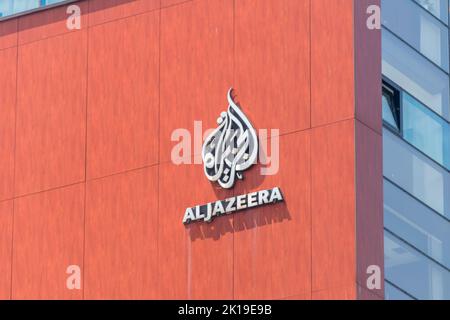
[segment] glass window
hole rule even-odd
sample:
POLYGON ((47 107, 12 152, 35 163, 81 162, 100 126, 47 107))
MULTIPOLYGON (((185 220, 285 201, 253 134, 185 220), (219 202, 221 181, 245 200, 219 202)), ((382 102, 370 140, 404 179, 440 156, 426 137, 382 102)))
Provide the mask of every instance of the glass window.
POLYGON ((392 81, 408 92, 421 102, 449 121, 450 118, 449 113, 449 76, 443 71, 426 59, 420 54, 407 45, 386 29, 382 29, 382 36, 383 55, 382 68, 383 74, 392 81))
POLYGON ((405 192, 387 180, 384 180, 384 224, 387 229, 406 241, 435 260, 449 268, 450 268, 450 222, 444 219, 437 213, 433 211, 405 192))
POLYGON ((383 109, 382 108, 383 115, 382 113, 383 120, 387 121, 386 122, 397 130, 399 130, 399 126, 395 118, 394 119, 394 114, 392 110, 393 101, 390 99, 391 97, 383 93, 382 101, 382 105, 383 109))
POLYGON ((383 172, 385 177, 436 211, 450 219, 450 176, 449 172, 425 156, 387 129, 383 129, 383 172))
POLYGON ((448 24, 448 11, 449 5, 448 0, 414 0, 420 5, 427 10, 446 24, 448 24))
POLYGON ((410 0, 382 0, 382 15, 383 25, 405 41, 425 56, 448 72, 449 70, 449 51, 448 28, 429 13, 410 0))
POLYGON ((390 282, 385 281, 385 299, 388 300, 414 300, 414 299, 405 293, 401 291, 389 283, 390 282))
POLYGON ((446 300, 450 299, 450 272, 438 264, 421 254, 415 249, 388 232, 384 233, 385 276, 388 281, 403 289, 410 294, 418 299, 425 300, 446 300))
POLYGON ((398 131, 400 130, 400 109, 399 94, 398 90, 397 90, 385 83, 383 83, 382 94, 382 114, 383 120, 389 124, 393 128, 398 131))
POLYGON ((0 15, 3 17, 21 12, 27 11, 29 10, 38 8, 40 5, 40 0, 24 0, 20 1, 14 0, 6 0, 0 2, 0 15))
POLYGON ((446 167, 450 169, 450 126, 447 122, 431 111, 409 95, 403 92, 403 108, 402 112, 403 118, 403 137, 406 140, 436 161, 446 167))
POLYGON ((0 18, 31 10, 36 9, 42 6, 53 4, 61 2, 65 2, 67 0, 0 0, 0 18))

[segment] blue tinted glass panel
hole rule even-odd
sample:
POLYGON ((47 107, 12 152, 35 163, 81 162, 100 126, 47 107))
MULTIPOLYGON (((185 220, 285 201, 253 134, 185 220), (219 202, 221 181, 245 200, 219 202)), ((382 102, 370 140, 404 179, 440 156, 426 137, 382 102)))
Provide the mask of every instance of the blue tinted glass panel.
POLYGON ((432 112, 426 107, 404 92, 403 97, 403 137, 406 140, 436 161, 446 167, 450 169, 450 125, 440 117, 432 112))
POLYGON ((5 17, 23 12, 24 12, 48 5, 64 2, 67 0, 0 0, 0 18, 5 17))
POLYGON ((435 16, 445 23, 448 24, 448 11, 449 5, 448 0, 413 0, 415 1, 435 16))
POLYGON ((399 290, 387 282, 385 280, 385 299, 388 300, 414 300, 414 299, 410 297, 410 296, 399 290))
POLYGON ((385 254, 385 277, 389 281, 418 299, 427 300, 450 299, 450 272, 438 264, 423 255, 416 250, 388 232, 385 232, 384 238, 385 254))
POLYGON ((408 92, 421 102, 449 121, 449 78, 447 74, 399 39, 387 30, 382 29, 382 49, 383 53, 382 70, 383 74, 395 83, 408 92))
POLYGON ((0 1, 0 17, 3 17, 26 11, 33 9, 38 8, 40 4, 40 0, 24 0, 20 1, 16 0, 3 0, 5 1, 0 1))
POLYGON ((393 115, 390 104, 393 102, 388 101, 387 97, 383 95, 382 100, 382 117, 384 121, 385 121, 394 128, 396 128, 398 131, 399 129, 393 115))
POLYGON ((385 180, 384 183, 384 223, 385 227, 409 243, 435 260, 449 268, 450 268, 450 223, 437 213, 433 211, 403 191, 393 184, 385 180))
POLYGON ((449 52, 448 29, 447 27, 425 10, 410 0, 382 0, 382 7, 383 8, 382 15, 383 25, 389 29, 425 56, 448 72, 449 68, 449 52))
POLYGON ((449 172, 431 160, 385 128, 383 131, 383 170, 384 176, 433 209, 450 219, 450 176, 449 172))

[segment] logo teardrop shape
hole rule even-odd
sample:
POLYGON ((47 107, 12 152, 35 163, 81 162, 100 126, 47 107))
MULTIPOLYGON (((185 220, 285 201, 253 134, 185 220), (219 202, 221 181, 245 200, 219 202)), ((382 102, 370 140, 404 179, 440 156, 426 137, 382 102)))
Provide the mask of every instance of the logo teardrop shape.
POLYGON ((258 154, 258 139, 255 130, 246 116, 235 102, 232 96, 233 88, 230 88, 227 95, 228 103, 228 111, 222 112, 217 120, 218 127, 207 137, 203 145, 202 152, 202 158, 204 165, 204 171, 206 176, 210 181, 217 182, 222 188, 229 189, 235 185, 236 178, 243 179, 243 172, 249 168, 256 162, 258 154))

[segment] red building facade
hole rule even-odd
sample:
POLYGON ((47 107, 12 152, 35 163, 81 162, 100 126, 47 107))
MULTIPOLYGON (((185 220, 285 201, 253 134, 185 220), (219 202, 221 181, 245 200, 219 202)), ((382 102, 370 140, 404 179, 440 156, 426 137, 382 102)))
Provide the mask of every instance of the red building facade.
MULTIPOLYGON (((356 0, 88 0, 75 2, 81 9, 81 30, 67 30, 66 5, 0 22, 0 267, 0 299, 383 299, 383 289, 369 290, 366 286, 369 265, 383 266, 382 175, 381 164, 380 31, 367 29, 367 7, 380 1, 356 0), (181 127, 193 131, 194 121, 203 121, 204 128, 214 128, 217 117, 227 108, 226 91, 234 86, 238 101, 255 128, 279 129, 279 173, 262 177, 259 165, 253 166, 232 190, 224 190, 205 179, 202 165, 175 165, 171 159, 173 131, 181 127), (215 219, 212 223, 182 224, 185 208, 272 187, 281 187, 285 202, 215 219), (68 265, 80 265, 82 280, 81 290, 66 288, 68 265)), ((193 152, 191 159, 201 157, 193 152)))

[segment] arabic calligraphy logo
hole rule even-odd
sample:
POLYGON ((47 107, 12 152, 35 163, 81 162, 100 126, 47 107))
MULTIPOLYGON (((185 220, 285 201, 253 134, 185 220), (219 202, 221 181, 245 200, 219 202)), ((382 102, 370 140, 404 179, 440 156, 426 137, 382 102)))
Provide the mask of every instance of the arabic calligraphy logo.
POLYGON ((233 88, 228 91, 227 99, 229 104, 227 112, 222 112, 220 116, 217 120, 218 127, 206 138, 202 151, 202 156, 205 174, 210 181, 218 182, 220 186, 227 189, 232 188, 235 182, 236 178, 243 179, 242 172, 246 170, 254 164, 257 158, 258 152, 258 139, 255 131, 248 119, 234 101, 232 96, 233 88))

